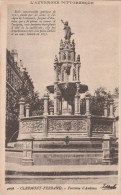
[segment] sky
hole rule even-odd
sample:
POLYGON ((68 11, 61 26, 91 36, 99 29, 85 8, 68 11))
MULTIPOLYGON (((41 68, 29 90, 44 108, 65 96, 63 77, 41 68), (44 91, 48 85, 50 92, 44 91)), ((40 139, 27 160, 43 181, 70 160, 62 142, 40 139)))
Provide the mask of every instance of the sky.
POLYGON ((71 38, 75 40, 76 46, 76 54, 80 54, 81 62, 80 78, 81 82, 88 85, 89 91, 93 92, 97 88, 101 86, 105 87, 112 92, 116 86, 117 88, 119 81, 119 20, 118 22, 119 14, 119 6, 103 5, 86 6, 82 5, 67 5, 69 6, 60 5, 55 7, 55 5, 51 6, 37 5, 39 6, 33 5, 29 6, 23 5, 16 5, 12 6, 8 5, 8 18, 7 47, 9 50, 13 49, 17 49, 19 58, 23 61, 23 64, 27 69, 34 83, 35 88, 40 94, 42 96, 47 85, 53 84, 54 80, 54 73, 53 64, 55 55, 58 55, 59 49, 60 40, 65 38, 64 37, 63 25, 60 20, 68 21, 72 31, 74 34, 71 38), (56 10, 56 32, 49 33, 47 36, 12 36, 10 33, 10 22, 11 14, 15 9, 18 10, 56 10))

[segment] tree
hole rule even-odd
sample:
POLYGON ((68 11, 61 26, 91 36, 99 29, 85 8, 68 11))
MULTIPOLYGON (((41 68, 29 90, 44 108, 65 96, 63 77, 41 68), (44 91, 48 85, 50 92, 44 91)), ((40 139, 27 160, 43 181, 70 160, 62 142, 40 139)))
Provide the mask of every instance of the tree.
MULTIPOLYGON (((102 87, 100 87, 96 89, 94 93, 94 95, 91 95, 90 93, 90 111, 92 115, 95 115, 100 116, 104 115, 104 106, 106 103, 109 108, 109 106, 110 100, 113 99, 114 99, 114 94, 118 97, 119 96, 119 92, 118 87, 115 88, 114 93, 110 94, 112 93, 111 92, 106 90, 106 88, 102 87)), ((81 107, 80 105, 81 114, 85 114, 86 110, 86 100, 84 97, 81 101, 81 107)))
POLYGON ((25 103, 29 103, 30 107, 30 115, 39 115, 43 114, 43 99, 41 98, 39 98, 39 93, 36 91, 35 93, 34 90, 30 90, 28 86, 28 84, 27 86, 25 81, 20 87, 18 90, 19 94, 19 100, 20 98, 20 97, 24 97, 25 99, 25 103))
MULTIPOLYGON (((30 115, 32 116, 43 115, 44 107, 44 99, 39 97, 39 93, 37 91, 35 92, 29 89, 28 85, 25 84, 27 83, 22 83, 22 84, 17 91, 19 93, 15 93, 12 98, 9 99, 9 101, 6 106, 8 106, 8 109, 11 117, 10 118, 6 120, 6 126, 7 142, 11 141, 15 141, 18 136, 19 124, 19 99, 22 97, 26 98, 25 99, 25 103, 29 103, 30 107, 30 115)), ((53 101, 51 100, 49 100, 49 107, 53 105, 53 101)))
POLYGON ((33 96, 29 98, 28 102, 30 105, 30 114, 33 115, 42 115, 44 110, 44 102, 43 98, 39 98, 39 93, 36 91, 33 96))
POLYGON ((109 105, 109 103, 112 98, 112 94, 103 87, 100 87, 96 89, 94 94, 95 95, 91 96, 90 103, 90 109, 92 114, 95 115, 101 116, 104 115, 104 106, 106 103, 108 107, 109 105))
POLYGON ((18 124, 19 108, 19 98, 18 94, 14 93, 13 93, 11 97, 6 103, 6 106, 9 113, 9 118, 6 114, 6 142, 12 141, 11 140, 12 136, 14 133, 16 138, 18 134, 18 130, 19 124, 18 124))

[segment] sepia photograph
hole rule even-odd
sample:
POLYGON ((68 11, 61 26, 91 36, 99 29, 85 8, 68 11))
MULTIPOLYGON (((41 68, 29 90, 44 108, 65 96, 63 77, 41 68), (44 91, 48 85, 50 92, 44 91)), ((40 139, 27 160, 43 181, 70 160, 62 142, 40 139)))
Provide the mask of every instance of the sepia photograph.
POLYGON ((75 194, 87 192, 96 193, 99 189, 101 194, 106 193, 121 194, 116 190, 120 188, 120 175, 119 164, 120 166, 119 151, 120 141, 119 136, 119 82, 120 46, 119 42, 120 22, 120 1, 104 1, 44 1, 13 1, 7 2, 5 6, 6 26, 4 53, 5 59, 2 65, 4 70, 4 86, 3 90, 5 95, 4 102, 5 113, 2 109, 4 121, 2 133, 5 140, 3 148, 5 160, 4 167, 4 185, 8 187, 4 189, 9 190, 4 194, 8 194, 12 191, 18 193, 24 191, 25 194, 29 194, 28 190, 34 190, 34 195, 38 189, 39 194, 48 191, 48 194, 57 189, 59 193, 65 191, 66 193, 74 192, 75 194))

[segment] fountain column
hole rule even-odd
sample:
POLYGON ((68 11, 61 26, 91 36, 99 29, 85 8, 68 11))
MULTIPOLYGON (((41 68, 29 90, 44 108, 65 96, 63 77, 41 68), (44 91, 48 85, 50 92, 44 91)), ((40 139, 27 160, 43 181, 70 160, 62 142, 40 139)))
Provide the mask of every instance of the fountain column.
POLYGON ((60 95, 59 94, 55 94, 54 99, 54 115, 57 115, 61 114, 61 106, 60 95))
POLYGON ((63 115, 67 115, 68 113, 68 105, 67 101, 63 100, 65 99, 63 97, 62 104, 62 113, 63 115))
POLYGON ((75 97, 75 115, 80 115, 80 98, 79 89, 80 83, 76 83, 77 89, 77 91, 75 97))
POLYGON ((80 115, 80 95, 76 94, 78 95, 75 95, 75 115, 80 115))
POLYGON ((60 113, 60 94, 58 86, 58 84, 59 83, 55 82, 54 87, 54 115, 59 115, 60 113))

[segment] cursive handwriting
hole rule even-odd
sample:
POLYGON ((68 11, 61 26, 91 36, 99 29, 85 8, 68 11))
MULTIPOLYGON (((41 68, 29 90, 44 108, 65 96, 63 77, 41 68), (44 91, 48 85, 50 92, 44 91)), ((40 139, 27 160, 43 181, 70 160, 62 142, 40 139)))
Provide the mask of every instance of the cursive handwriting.
POLYGON ((116 189, 117 184, 111 185, 107 184, 103 184, 103 185, 102 189, 105 190, 109 190, 116 189))

